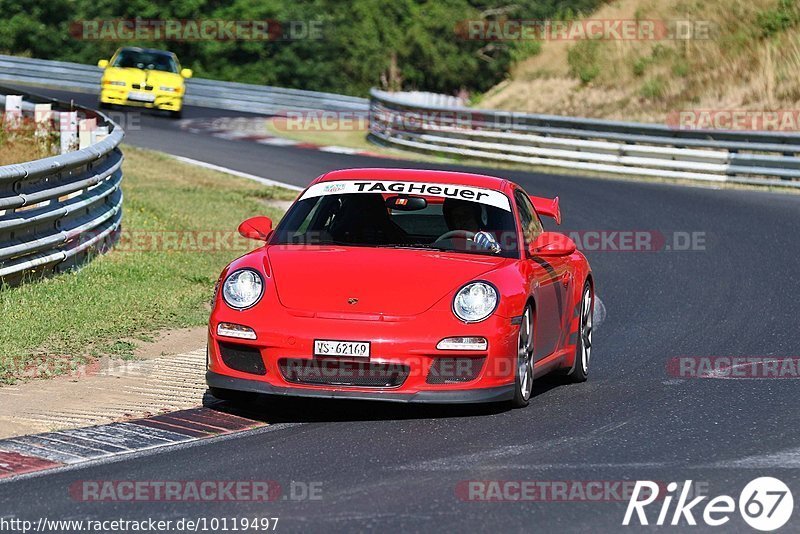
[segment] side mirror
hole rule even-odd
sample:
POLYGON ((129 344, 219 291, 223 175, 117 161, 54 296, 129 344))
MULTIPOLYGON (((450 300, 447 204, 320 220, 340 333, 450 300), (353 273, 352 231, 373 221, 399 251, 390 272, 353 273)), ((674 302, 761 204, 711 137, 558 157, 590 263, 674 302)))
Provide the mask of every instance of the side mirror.
POLYGON ((271 219, 265 216, 256 216, 243 221, 238 228, 238 232, 244 237, 263 241, 267 240, 272 231, 272 223, 271 219))
POLYGON ((182 69, 180 73, 183 78, 187 79, 192 77, 193 76, 193 72, 191 69, 185 68, 183 69, 182 69))
POLYGON ((105 59, 102 59, 98 61, 97 66, 100 68, 104 69, 109 65, 109 61, 105 59))
POLYGON ((546 257, 557 257, 570 255, 576 251, 576 243, 566 235, 555 232, 542 232, 530 245, 528 251, 530 255, 546 257))

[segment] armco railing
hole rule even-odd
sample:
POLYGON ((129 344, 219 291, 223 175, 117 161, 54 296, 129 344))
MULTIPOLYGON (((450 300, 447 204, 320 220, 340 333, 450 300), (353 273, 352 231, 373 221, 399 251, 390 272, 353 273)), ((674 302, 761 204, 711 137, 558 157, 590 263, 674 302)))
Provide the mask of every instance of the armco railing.
MULTIPOLYGON (((25 278, 52 272, 60 272, 81 263, 97 250, 105 250, 116 240, 121 223, 123 195, 121 189, 123 155, 118 147, 124 135, 122 128, 101 113, 85 108, 76 108, 86 118, 95 118, 101 127, 108 127, 109 133, 101 141, 82 149, 31 162, 0 166, 0 283, 13 285, 25 278)), ((68 109, 64 103, 24 94, 23 114, 31 116, 34 103, 51 103, 55 111, 68 109)), ((21 94, 17 91, 0 88, 0 94, 21 94)))
MULTIPOLYGON (((367 111, 368 99, 336 94, 257 85, 193 78, 186 81, 185 104, 221 109, 270 114, 286 110, 367 111)), ((32 85, 93 94, 99 94, 102 69, 92 65, 0 55, 0 83, 32 85)))
POLYGON ((404 94, 372 90, 370 104, 370 139, 375 142, 420 151, 473 158, 623 175, 794 187, 800 187, 800 135, 792 133, 686 130, 659 125, 473 109, 462 107, 441 107, 419 104, 419 96, 409 100, 404 94))

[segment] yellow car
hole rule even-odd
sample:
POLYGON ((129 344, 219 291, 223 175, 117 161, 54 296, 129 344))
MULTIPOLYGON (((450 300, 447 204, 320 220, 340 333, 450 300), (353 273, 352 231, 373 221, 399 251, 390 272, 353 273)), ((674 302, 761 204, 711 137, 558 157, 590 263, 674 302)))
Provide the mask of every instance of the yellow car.
POLYGON ((100 60, 97 66, 104 69, 101 81, 100 107, 107 107, 111 105, 137 106, 168 111, 174 117, 180 117, 185 89, 184 79, 192 76, 191 69, 182 69, 175 54, 162 50, 125 47, 117 50, 111 60, 100 60))

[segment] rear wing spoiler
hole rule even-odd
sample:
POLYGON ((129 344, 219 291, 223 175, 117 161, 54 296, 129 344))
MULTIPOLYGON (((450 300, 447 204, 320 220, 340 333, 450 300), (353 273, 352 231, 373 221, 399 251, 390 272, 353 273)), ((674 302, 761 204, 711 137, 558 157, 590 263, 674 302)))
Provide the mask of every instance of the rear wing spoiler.
POLYGON ((540 215, 550 217, 555 219, 556 224, 561 225, 561 214, 559 204, 559 198, 557 197, 553 198, 553 199, 541 197, 529 196, 530 199, 536 211, 540 215))

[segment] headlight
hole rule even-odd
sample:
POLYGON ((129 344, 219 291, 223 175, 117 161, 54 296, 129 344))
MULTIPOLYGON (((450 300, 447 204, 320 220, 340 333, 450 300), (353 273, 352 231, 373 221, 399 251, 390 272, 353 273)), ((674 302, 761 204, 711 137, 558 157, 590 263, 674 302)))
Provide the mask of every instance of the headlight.
POLYGON ((496 308, 499 300, 497 290, 491 285, 485 282, 474 282, 466 285, 457 292, 453 302, 453 313, 460 319, 465 322, 476 322, 484 320, 491 315, 496 308))
POLYGON ((254 270, 248 269, 242 269, 233 272, 226 278, 223 284, 223 298, 226 303, 233 308, 238 309, 245 309, 253 306, 259 301, 263 294, 263 280, 260 274, 254 270))
POLYGON ((178 90, 178 89, 174 87, 165 86, 161 86, 158 88, 162 91, 173 92, 177 92, 178 90))
POLYGON ((108 81, 107 83, 110 85, 121 86, 125 86, 126 84, 126 82, 118 80, 113 80, 115 81, 108 81))

